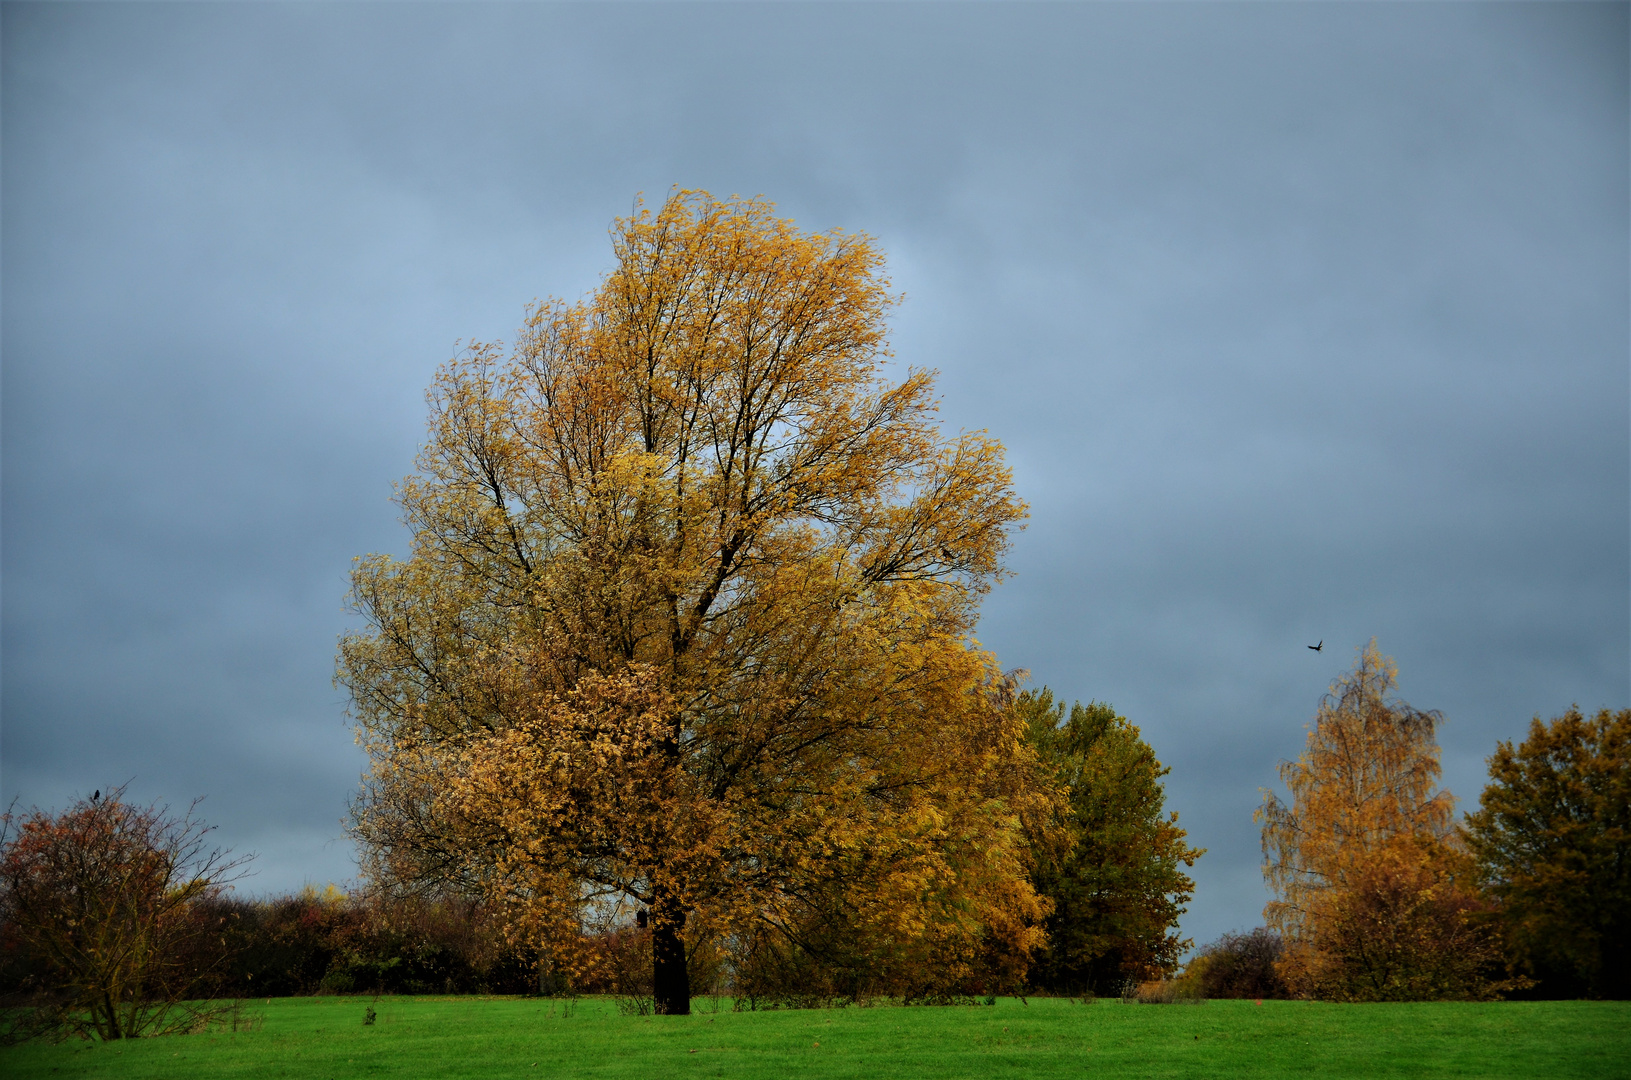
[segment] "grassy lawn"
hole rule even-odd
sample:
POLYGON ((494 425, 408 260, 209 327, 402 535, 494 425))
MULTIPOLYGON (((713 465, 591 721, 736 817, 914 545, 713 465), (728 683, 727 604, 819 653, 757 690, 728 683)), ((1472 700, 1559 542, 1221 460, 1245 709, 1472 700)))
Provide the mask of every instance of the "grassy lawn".
POLYGON ((1148 1006, 1105 1001, 1084 1005, 1061 999, 1002 1000, 994 1007, 855 1008, 829 1011, 714 1013, 708 1000, 690 1017, 623 1017, 609 1000, 584 999, 565 1017, 560 1003, 530 999, 386 998, 373 1003, 378 1022, 362 1024, 369 998, 274 998, 257 1006, 265 1021, 259 1031, 160 1038, 107 1044, 31 1044, 0 1051, 0 1074, 6 1077, 235 1078, 537 1078, 541 1077, 758 1078, 1149 1077, 1373 1077, 1631 1078, 1631 1002, 1374 1005, 1217 1001, 1199 1005, 1148 1006))

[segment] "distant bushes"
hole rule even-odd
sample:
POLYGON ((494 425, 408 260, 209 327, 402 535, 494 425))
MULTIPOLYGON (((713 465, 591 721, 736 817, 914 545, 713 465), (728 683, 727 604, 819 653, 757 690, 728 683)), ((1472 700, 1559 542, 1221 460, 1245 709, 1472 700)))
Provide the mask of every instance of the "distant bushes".
POLYGON ((242 996, 285 996, 363 993, 413 994, 510 993, 539 991, 539 957, 508 946, 480 905, 457 897, 372 900, 350 897, 331 886, 321 892, 309 887, 298 894, 252 900, 225 898, 213 901, 213 915, 222 922, 231 959, 226 978, 230 990, 242 996))
MULTIPOLYGON (((220 1001, 292 996, 372 994, 587 994, 614 996, 626 1012, 646 1014, 654 1010, 650 929, 629 925, 590 936, 581 944, 591 960, 575 980, 553 970, 542 953, 507 943, 498 919, 479 902, 455 896, 392 898, 349 895, 332 885, 279 896, 245 899, 220 891, 199 896, 187 908, 186 921, 208 931, 186 947, 170 949, 163 961, 190 987, 207 973, 209 996, 220 1001)), ((768 933, 753 939, 722 939, 700 932, 685 951, 693 995, 728 997, 736 1009, 809 1008, 879 1000, 921 1003, 968 1003, 995 993, 996 979, 980 957, 964 965, 969 977, 954 985, 936 977, 934 965, 885 964, 850 941, 807 935, 815 952, 768 933)), ((56 984, 49 966, 22 946, 10 926, 0 929, 0 1010, 33 1003, 37 988, 56 984)))
POLYGON ((1284 954, 1283 939, 1273 931, 1260 927, 1246 933, 1229 933, 1203 948, 1190 960, 1178 982, 1189 995, 1210 998, 1284 999, 1292 996, 1277 967, 1284 954))
POLYGON ((1153 980, 1137 983, 1128 983, 1122 993, 1121 1000, 1125 1003, 1152 1004, 1204 1004, 1207 999, 1197 984, 1182 978, 1153 980))

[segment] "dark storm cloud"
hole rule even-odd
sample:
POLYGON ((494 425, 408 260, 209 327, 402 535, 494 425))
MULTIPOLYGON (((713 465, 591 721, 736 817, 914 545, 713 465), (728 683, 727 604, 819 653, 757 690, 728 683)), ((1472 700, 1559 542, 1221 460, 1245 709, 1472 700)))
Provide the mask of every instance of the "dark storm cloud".
POLYGON ((1630 701, 1626 9, 1622 6, 27 6, 4 6, 4 793, 44 805, 133 776, 136 798, 210 796, 205 811, 235 846, 263 851, 259 888, 351 875, 338 823, 361 766, 329 677, 350 557, 405 546, 387 497, 423 432, 423 387, 458 339, 506 337, 534 295, 580 296, 610 264, 609 219, 675 184, 769 196, 803 225, 877 235, 906 296, 894 333, 900 363, 941 368, 948 424, 989 428, 1008 445, 1033 516, 982 624, 982 641, 1065 696, 1109 700, 1135 720, 1171 767, 1170 798, 1206 855, 1186 930, 1203 939, 1256 920, 1263 898, 1251 811, 1278 758, 1294 756, 1319 695, 1371 635, 1400 662, 1404 695, 1445 713, 1446 783, 1470 801, 1495 740, 1518 735, 1530 715, 1630 701))

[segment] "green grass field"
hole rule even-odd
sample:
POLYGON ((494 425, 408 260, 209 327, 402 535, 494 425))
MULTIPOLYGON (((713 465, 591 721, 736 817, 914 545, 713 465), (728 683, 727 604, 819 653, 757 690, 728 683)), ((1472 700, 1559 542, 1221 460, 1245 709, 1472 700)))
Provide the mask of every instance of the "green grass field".
POLYGON ((237 1078, 539 1078, 543 1077, 774 1078, 1207 1077, 1409 1077, 1590 1078, 1631 1077, 1631 1003, 1553 1003, 1340 1005, 1294 1002, 1213 1001, 1200 1005, 1128 1005, 1113 1000, 1080 1005, 1063 999, 1001 1000, 993 1007, 885 1007, 746 1013, 716 1012, 706 999, 692 1017, 623 1017, 608 1000, 584 999, 565 1017, 560 1003, 534 999, 386 998, 373 1002, 378 1022, 362 1024, 370 999, 326 997, 262 1001, 260 1030, 93 1044, 30 1044, 0 1051, 0 1077, 237 1078))

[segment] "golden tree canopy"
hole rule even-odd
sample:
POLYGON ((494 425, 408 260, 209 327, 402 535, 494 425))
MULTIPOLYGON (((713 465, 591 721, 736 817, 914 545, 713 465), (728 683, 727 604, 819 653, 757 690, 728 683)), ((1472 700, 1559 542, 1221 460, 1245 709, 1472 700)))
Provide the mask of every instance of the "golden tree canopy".
POLYGON ((1492 997, 1516 984, 1499 978, 1500 951, 1475 890, 1473 865, 1452 826, 1453 795, 1440 789, 1439 713, 1421 711, 1387 695, 1396 686, 1396 667, 1371 641, 1360 653, 1353 671, 1337 681, 1321 704, 1300 760, 1281 763, 1280 774, 1293 799, 1289 806, 1267 791, 1257 817, 1263 824, 1264 874, 1276 897, 1264 908, 1268 926, 1285 934, 1286 952, 1278 967, 1294 992, 1335 1000, 1407 1000, 1492 997))
POLYGON ((765 203, 682 192, 613 226, 616 266, 588 299, 533 307, 513 351, 478 343, 440 372, 431 393, 430 438, 398 496, 414 538, 409 559, 360 559, 351 595, 368 628, 343 640, 338 667, 373 767, 355 809, 355 828, 378 876, 395 881, 452 881, 502 894, 563 952, 568 929, 626 902, 650 906, 659 974, 685 922, 795 934, 813 915, 851 921, 856 941, 970 940, 1000 924, 1023 940, 1037 907, 1018 862, 1014 816, 1035 790, 1003 677, 971 640, 978 599, 1000 575, 1009 532, 1024 516, 999 444, 983 433, 941 434, 928 371, 886 380, 885 318, 893 303, 880 254, 866 236, 804 234, 765 203))
POLYGON ((1278 774, 1293 798, 1289 806, 1267 790, 1256 818, 1263 823, 1264 873, 1278 897, 1264 911, 1270 926, 1295 938, 1330 894, 1350 884, 1378 853, 1396 840, 1420 837, 1440 839, 1450 834, 1454 797, 1436 788, 1441 771, 1436 729, 1442 718, 1438 712, 1423 712, 1388 696, 1396 685, 1397 669, 1392 658, 1380 655, 1374 639, 1360 651, 1354 670, 1335 682, 1320 705, 1301 758, 1281 763, 1278 774))

